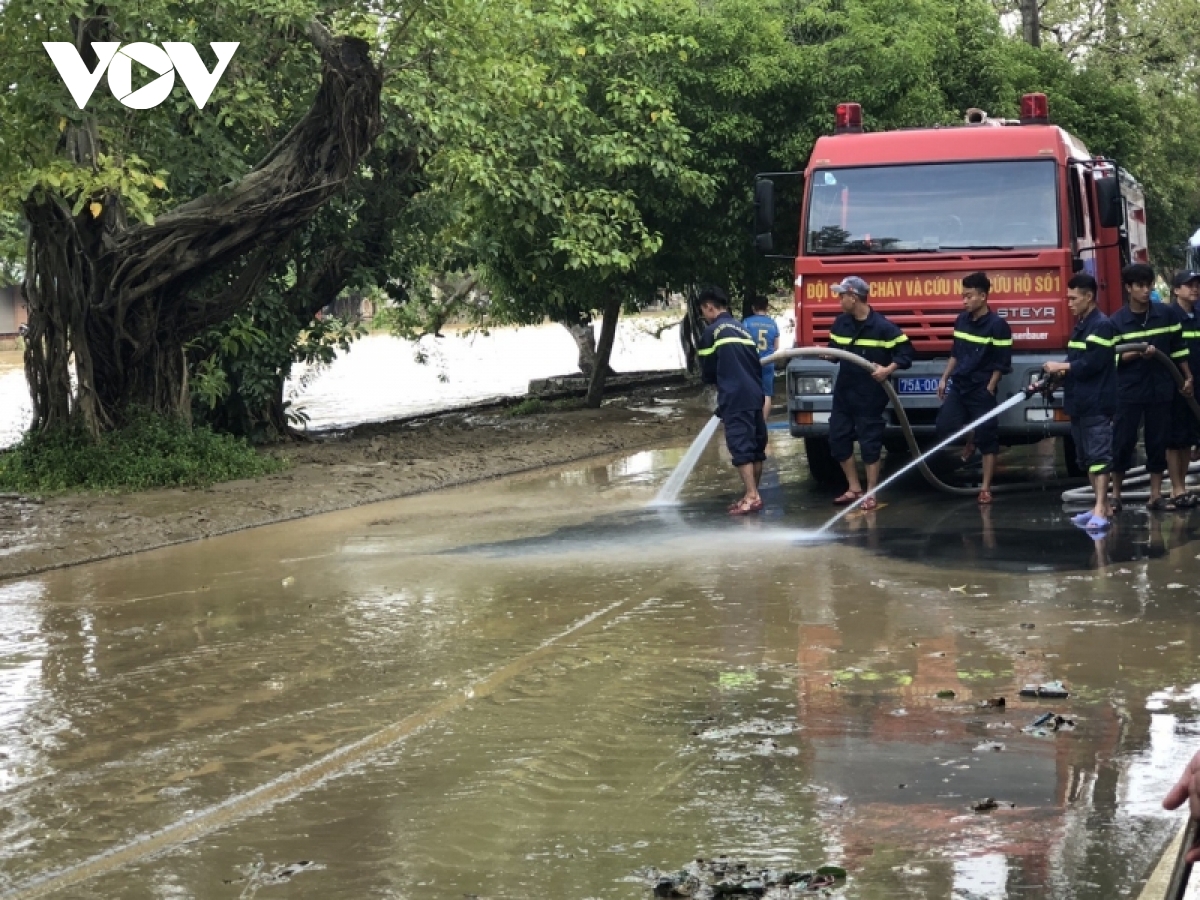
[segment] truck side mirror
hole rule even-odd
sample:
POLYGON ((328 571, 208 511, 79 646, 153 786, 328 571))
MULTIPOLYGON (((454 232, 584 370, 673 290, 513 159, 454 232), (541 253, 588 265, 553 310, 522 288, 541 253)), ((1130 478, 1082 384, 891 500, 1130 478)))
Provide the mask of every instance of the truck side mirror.
POLYGON ((1116 228, 1124 225, 1124 202, 1117 176, 1110 175, 1096 179, 1094 183, 1096 193, 1099 224, 1105 228, 1116 228))
POLYGON ((773 236, 775 205, 774 194, 774 182, 766 178, 756 179, 754 203, 754 240, 756 251, 765 254, 771 253, 773 249, 773 236))

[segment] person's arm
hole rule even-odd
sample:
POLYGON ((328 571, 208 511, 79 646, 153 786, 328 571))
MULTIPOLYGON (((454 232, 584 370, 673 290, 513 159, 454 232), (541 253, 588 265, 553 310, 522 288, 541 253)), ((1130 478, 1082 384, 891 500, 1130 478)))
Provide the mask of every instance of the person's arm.
POLYGON ((1103 325, 1094 332, 1084 338, 1085 350, 1069 367, 1075 378, 1087 380, 1097 374, 1110 364, 1114 348, 1119 342, 1114 328, 1110 324, 1103 325))
MULTIPOLYGON (((1166 810, 1175 810, 1182 806, 1185 801, 1189 804, 1189 811, 1191 819, 1200 819, 1200 751, 1198 751, 1188 763, 1176 784, 1169 791, 1161 803, 1166 810)), ((1190 863, 1200 861, 1200 847, 1194 847, 1187 852, 1186 861, 1190 863)))
POLYGON ((717 381, 717 356, 714 344, 714 328, 709 325, 702 334, 697 346, 697 358, 700 365, 702 381, 706 384, 715 385, 717 381))
POLYGON ((999 383, 1003 376, 1012 371, 1012 336, 1011 329, 1005 321, 1000 319, 993 329, 992 360, 992 369, 987 388, 988 392, 995 396, 999 383))
POLYGON ((955 356, 951 355, 940 379, 937 391, 937 396, 940 402, 944 400, 948 381, 956 368, 957 360, 955 356))
POLYGON ((900 328, 889 322, 891 326, 885 339, 887 343, 886 347, 890 360, 888 365, 877 365, 871 374, 878 383, 886 382, 897 370, 910 368, 912 361, 912 346, 908 338, 900 328))

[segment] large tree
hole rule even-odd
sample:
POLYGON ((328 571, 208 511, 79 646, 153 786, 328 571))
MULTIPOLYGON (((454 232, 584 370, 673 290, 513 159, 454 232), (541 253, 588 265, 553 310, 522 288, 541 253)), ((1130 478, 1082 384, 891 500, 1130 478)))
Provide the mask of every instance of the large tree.
POLYGON ((264 17, 255 5, 232 0, 211 4, 120 2, 86 6, 13 0, 0 11, 0 65, 6 85, 2 109, 8 131, 0 159, 9 204, 18 200, 29 230, 24 286, 31 319, 25 358, 37 430, 78 423, 94 434, 122 423, 135 407, 166 415, 187 415, 190 404, 185 345, 243 307, 276 265, 281 246, 351 179, 380 130, 381 71, 366 39, 332 33, 309 3, 286 4, 264 17), (100 89, 83 110, 76 107, 40 45, 41 41, 70 41, 91 70, 98 64, 93 41, 189 41, 207 51, 207 40, 242 39, 236 57, 205 107, 197 110, 181 86, 157 109, 132 111, 100 89))

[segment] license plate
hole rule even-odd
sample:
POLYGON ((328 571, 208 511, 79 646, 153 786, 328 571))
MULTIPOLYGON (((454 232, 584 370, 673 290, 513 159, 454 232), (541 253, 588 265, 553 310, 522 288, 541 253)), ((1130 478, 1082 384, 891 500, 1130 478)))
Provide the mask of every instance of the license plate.
POLYGON ((898 393, 903 394, 932 394, 936 393, 940 379, 935 377, 903 377, 895 379, 898 393))

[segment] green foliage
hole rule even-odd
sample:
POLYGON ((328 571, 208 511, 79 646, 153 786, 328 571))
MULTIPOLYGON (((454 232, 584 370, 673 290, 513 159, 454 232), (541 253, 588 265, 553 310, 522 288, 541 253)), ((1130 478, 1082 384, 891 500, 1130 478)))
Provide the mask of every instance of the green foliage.
POLYGON ((249 444, 234 437, 150 415, 137 416, 126 428, 107 433, 96 442, 80 427, 27 435, 17 446, 0 452, 0 489, 28 493, 42 493, 81 490, 120 491, 175 486, 201 486, 222 481, 261 476, 281 470, 287 464, 278 458, 257 453, 249 444))

